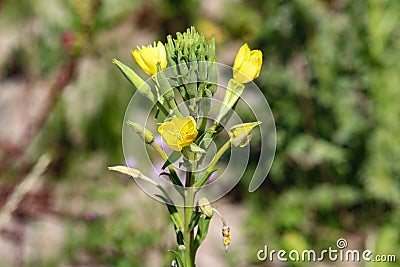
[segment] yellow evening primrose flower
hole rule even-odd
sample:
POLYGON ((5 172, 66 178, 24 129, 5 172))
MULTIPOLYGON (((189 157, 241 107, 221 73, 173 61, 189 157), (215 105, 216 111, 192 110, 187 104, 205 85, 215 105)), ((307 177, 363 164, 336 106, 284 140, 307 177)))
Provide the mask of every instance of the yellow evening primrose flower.
POLYGON ((252 122, 250 123, 245 123, 236 125, 231 128, 228 132, 229 135, 231 140, 232 145, 236 146, 242 147, 246 146, 249 142, 250 141, 252 132, 255 127, 261 124, 261 122, 252 122))
POLYGON ((233 67, 233 78, 238 82, 243 84, 251 81, 258 77, 261 69, 262 63, 262 52, 259 50, 250 50, 250 49, 246 42, 239 50, 236 56, 233 67))
POLYGON ((172 120, 164 122, 159 126, 158 131, 161 135, 164 140, 173 150, 177 151, 181 151, 183 147, 189 146, 193 142, 197 136, 198 132, 196 126, 196 122, 192 116, 188 116, 181 118, 173 118, 172 120))
POLYGON ((157 73, 157 63, 160 63, 161 69, 165 69, 167 65, 166 55, 166 51, 164 46, 159 40, 156 47, 155 42, 153 46, 150 45, 146 47, 132 51, 132 55, 138 65, 142 68, 144 72, 150 75, 153 75, 157 73))

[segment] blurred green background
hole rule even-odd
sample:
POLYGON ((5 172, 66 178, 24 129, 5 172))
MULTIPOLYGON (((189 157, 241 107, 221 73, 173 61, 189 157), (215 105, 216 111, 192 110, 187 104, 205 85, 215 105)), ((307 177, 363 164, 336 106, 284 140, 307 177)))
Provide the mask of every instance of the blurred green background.
POLYGON ((291 0, 206 1, 174 0, 125 1, 121 0, 36 0, 0 0, 0 208, 4 207, 17 185, 26 178, 41 155, 47 153, 52 158, 49 167, 12 212, 12 218, 0 226, 0 266, 167 266, 171 259, 166 251, 174 245, 172 226, 164 207, 140 191, 130 179, 108 172, 106 167, 123 163, 121 132, 124 113, 133 90, 111 62, 114 57, 137 69, 130 54, 131 49, 159 40, 193 25, 207 36, 215 35, 217 42, 217 61, 231 65, 238 48, 244 42, 263 51, 264 63, 260 76, 256 81, 268 100, 275 118, 277 130, 277 151, 270 174, 260 189, 251 194, 247 192, 249 177, 244 177, 236 188, 217 204, 232 226, 232 244, 230 252, 223 252, 220 221, 213 221, 208 239, 198 254, 198 266, 398 266, 398 263, 275 263, 258 261, 255 253, 266 245, 274 249, 311 249, 320 250, 336 246, 336 239, 346 238, 351 249, 371 249, 375 254, 393 254, 400 259, 400 1, 380 0, 291 0))

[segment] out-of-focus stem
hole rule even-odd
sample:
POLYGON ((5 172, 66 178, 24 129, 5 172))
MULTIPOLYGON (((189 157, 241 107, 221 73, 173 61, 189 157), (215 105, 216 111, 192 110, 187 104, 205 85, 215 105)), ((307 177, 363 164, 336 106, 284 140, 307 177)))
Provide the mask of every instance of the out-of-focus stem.
POLYGON ((2 210, 0 214, 0 231, 4 225, 10 221, 11 215, 16 209, 23 198, 33 187, 40 179, 42 174, 44 173, 50 162, 50 157, 46 154, 41 156, 31 172, 26 177, 15 189, 8 199, 2 210))

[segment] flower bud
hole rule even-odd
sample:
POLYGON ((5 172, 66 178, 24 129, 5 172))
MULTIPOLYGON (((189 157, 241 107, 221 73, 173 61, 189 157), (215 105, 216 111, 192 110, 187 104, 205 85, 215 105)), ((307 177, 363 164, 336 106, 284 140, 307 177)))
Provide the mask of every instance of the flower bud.
POLYGON ((213 96, 217 90, 218 86, 218 66, 216 62, 208 62, 207 70, 208 80, 206 80, 210 83, 210 87, 209 88, 213 96))
POLYGON ((237 146, 243 147, 247 145, 250 141, 252 132, 255 127, 261 124, 261 122, 253 122, 251 123, 247 123, 239 124, 234 126, 228 131, 231 141, 232 145, 237 146))
POLYGON ((207 217, 211 218, 213 215, 213 210, 208 200, 209 199, 202 197, 198 202, 199 208, 201 209, 202 213, 206 215, 207 217))
POLYGON ((160 91, 162 96, 168 101, 173 101, 174 95, 173 89, 169 83, 167 78, 165 74, 161 69, 161 67, 159 63, 157 66, 158 71, 156 76, 157 78, 157 82, 159 85, 160 91))
POLYGON ((233 78, 238 82, 243 84, 251 81, 258 77, 261 69, 262 63, 262 52, 259 50, 253 50, 251 51, 246 42, 239 50, 236 56, 233 67, 233 78))
POLYGON ((154 140, 154 135, 148 130, 141 125, 137 123, 130 121, 128 121, 127 124, 144 140, 146 144, 151 144, 154 140))
POLYGON ((209 42, 208 47, 208 60, 213 60, 215 57, 215 39, 216 38, 212 37, 209 42))
POLYGON ((160 64, 161 68, 165 69, 167 65, 166 51, 164 45, 159 41, 156 47, 155 43, 152 47, 151 45, 132 51, 132 55, 137 63, 142 69, 146 74, 153 75, 157 73, 157 64, 160 64))

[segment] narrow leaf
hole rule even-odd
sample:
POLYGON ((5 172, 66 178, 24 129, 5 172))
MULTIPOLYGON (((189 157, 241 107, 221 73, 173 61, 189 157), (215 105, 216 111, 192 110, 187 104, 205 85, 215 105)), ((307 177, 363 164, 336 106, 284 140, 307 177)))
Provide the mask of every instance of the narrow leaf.
POLYGON ((201 244, 205 239, 207 235, 211 218, 207 217, 203 215, 203 216, 200 217, 198 224, 198 229, 194 242, 194 250, 197 251, 197 250, 201 244))
POLYGON ((182 254, 183 253, 173 250, 169 250, 169 252, 173 254, 178 262, 178 265, 179 267, 183 267, 184 266, 182 257, 184 256, 180 254, 182 254))
POLYGON ((178 160, 181 156, 181 152, 177 151, 173 151, 175 152, 172 152, 169 156, 167 160, 162 167, 163 170, 170 165, 178 160))
POLYGON ((134 71, 124 64, 116 59, 113 59, 113 62, 119 69, 127 79, 129 81, 144 95, 148 98, 153 102, 155 102, 155 98, 148 84, 142 79, 134 71))
POLYGON ((194 187, 200 187, 207 183, 211 175, 219 169, 215 169, 209 172, 206 172, 194 185, 194 187))
POLYGON ((182 187, 183 187, 183 185, 181 181, 177 175, 176 172, 171 173, 163 172, 159 175, 162 176, 168 176, 171 182, 176 185, 182 187))

